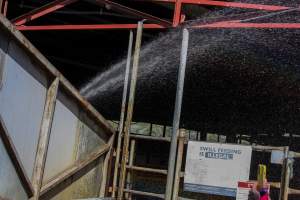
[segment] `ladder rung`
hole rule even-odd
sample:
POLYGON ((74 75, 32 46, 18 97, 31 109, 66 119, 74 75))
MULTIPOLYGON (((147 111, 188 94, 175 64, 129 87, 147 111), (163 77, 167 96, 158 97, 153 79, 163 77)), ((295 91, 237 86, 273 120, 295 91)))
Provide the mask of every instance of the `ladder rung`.
POLYGON ((167 175, 167 170, 159 169, 149 168, 134 166, 128 166, 127 164, 126 168, 131 170, 138 171, 148 172, 152 173, 156 173, 160 174, 167 175))
POLYGON ((124 192, 138 195, 153 197, 164 199, 165 195, 164 194, 160 194, 147 192, 140 191, 127 189, 124 189, 124 192))
POLYGON ((158 141, 167 142, 171 142, 171 138, 167 137, 160 137, 152 136, 142 135, 134 134, 130 134, 130 138, 138 139, 149 140, 158 141))

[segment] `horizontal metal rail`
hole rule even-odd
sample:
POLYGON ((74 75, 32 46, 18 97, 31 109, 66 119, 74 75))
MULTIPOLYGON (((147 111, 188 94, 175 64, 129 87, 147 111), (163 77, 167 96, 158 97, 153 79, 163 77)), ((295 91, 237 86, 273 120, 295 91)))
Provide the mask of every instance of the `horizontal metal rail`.
MULTIPOLYGON (((111 30, 130 29, 135 29, 137 28, 137 24, 93 24, 85 25, 87 24, 83 25, 47 25, 27 26, 17 26, 16 28, 21 31, 38 31, 57 30, 111 30)), ((144 24, 144 27, 142 28, 151 29, 161 29, 166 27, 158 24, 144 24)))
MULTIPOLYGON (((17 26, 16 29, 23 31, 39 31, 60 30, 112 30, 131 29, 135 29, 137 28, 136 24, 92 24, 90 25, 49 25, 27 26, 17 26)), ((231 29, 240 29, 245 28, 250 29, 300 29, 300 23, 251 23, 229 22, 224 22, 222 23, 215 23, 211 24, 199 25, 192 26, 186 28, 199 29, 218 29, 222 28, 231 29)), ((168 27, 157 24, 144 24, 144 29, 164 29, 168 27)))
MULTIPOLYGON (((210 0, 181 0, 182 5, 183 4, 187 4, 206 5, 216 6, 225 7, 237 8, 252 9, 259 10, 272 11, 276 11, 289 9, 290 7, 274 5, 255 4, 251 3, 233 2, 224 1, 210 0)), ((137 2, 155 2, 172 3, 176 3, 176 0, 134 0, 137 2)))

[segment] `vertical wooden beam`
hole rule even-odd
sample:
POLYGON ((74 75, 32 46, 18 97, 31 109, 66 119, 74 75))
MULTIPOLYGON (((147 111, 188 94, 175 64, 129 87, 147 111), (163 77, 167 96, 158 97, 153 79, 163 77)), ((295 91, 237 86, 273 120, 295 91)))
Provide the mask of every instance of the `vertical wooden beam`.
MULTIPOLYGON (((134 162, 135 153, 136 145, 136 140, 134 139, 131 140, 130 152, 129 159, 129 163, 128 163, 130 167, 132 167, 134 162)), ((132 172, 130 171, 128 171, 127 180, 128 186, 127 184, 127 189, 131 190, 132 188, 132 172)), ((130 192, 128 195, 128 199, 130 200, 132 199, 132 195, 130 192)))
POLYGON ((123 198, 124 188, 126 177, 126 163, 128 159, 128 149, 130 137, 130 129, 132 120, 134 104, 136 86, 138 69, 139 67, 139 63, 140 51, 142 39, 143 25, 143 21, 139 21, 138 24, 134 55, 133 60, 133 64, 131 76, 131 82, 130 87, 128 104, 124 135, 123 148, 122 155, 123 153, 120 171, 120 178, 118 192, 118 200, 122 200, 123 198))
POLYGON ((51 84, 47 92, 45 107, 44 108, 44 112, 41 124, 38 144, 33 173, 32 178, 32 183, 34 191, 34 196, 30 199, 33 200, 38 200, 39 198, 44 172, 45 163, 46 159, 51 129, 53 118, 58 90, 59 84, 59 80, 57 77, 51 84))
POLYGON ((122 100, 121 111, 119 124, 118 131, 117 147, 116 152, 116 156, 114 170, 112 190, 112 197, 114 198, 116 194, 115 195, 118 177, 118 171, 119 167, 120 155, 122 139, 123 132, 124 126, 124 121, 126 109, 127 98, 130 69, 132 53, 133 39, 133 34, 132 29, 129 34, 129 42, 128 46, 127 59, 125 72, 124 83, 122 100))
POLYGON ((180 183, 180 179, 182 163, 183 153, 184 149, 185 135, 185 131, 184 129, 180 129, 179 132, 179 138, 177 154, 176 166, 175 173, 173 195, 172 200, 177 200, 178 198, 179 189, 180 183))
POLYGON ((289 186, 290 173, 289 166, 289 147, 287 146, 285 147, 284 148, 284 156, 282 168, 281 178, 280 193, 279 200, 288 200, 289 186))

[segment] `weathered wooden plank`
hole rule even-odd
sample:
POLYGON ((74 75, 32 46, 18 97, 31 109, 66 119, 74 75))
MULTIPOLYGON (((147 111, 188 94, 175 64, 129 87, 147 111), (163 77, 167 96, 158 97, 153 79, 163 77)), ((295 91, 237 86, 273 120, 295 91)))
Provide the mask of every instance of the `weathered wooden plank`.
POLYGON ((57 77, 52 83, 48 89, 46 99, 43 116, 41 124, 39 137, 37 150, 34 167, 32 178, 32 183, 34 191, 34 196, 30 199, 33 200, 38 200, 40 192, 40 190, 43 178, 45 164, 47 153, 50 135, 52 124, 55 107, 59 84, 59 80, 57 77))
POLYGON ((120 169, 120 176, 118 192, 118 200, 122 200, 123 198, 124 187, 126 178, 126 165, 128 158, 128 149, 130 138, 130 129, 132 120, 134 104, 136 86, 138 69, 139 67, 139 61, 140 51, 142 39, 143 25, 143 21, 139 21, 138 24, 136 40, 133 61, 133 65, 131 75, 131 81, 130 85, 129 96, 127 112, 125 127, 124 132, 123 146, 121 166, 120 169))
POLYGON ((109 162, 111 158, 112 151, 114 139, 115 139, 115 135, 112 135, 110 139, 108 144, 110 145, 109 151, 107 153, 105 157, 105 158, 102 171, 102 179, 99 192, 99 197, 105 197, 105 193, 108 180, 109 172, 109 162))

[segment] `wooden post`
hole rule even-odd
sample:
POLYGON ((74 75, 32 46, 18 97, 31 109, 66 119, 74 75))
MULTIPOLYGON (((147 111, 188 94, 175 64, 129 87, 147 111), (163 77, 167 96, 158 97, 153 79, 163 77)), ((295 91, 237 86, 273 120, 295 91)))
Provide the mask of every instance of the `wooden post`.
POLYGON ((134 55, 133 60, 133 65, 131 75, 131 82, 130 87, 128 104, 124 135, 123 140, 123 145, 122 158, 120 170, 120 176, 118 192, 118 200, 122 200, 123 198, 124 188, 126 177, 126 163, 128 159, 128 149, 130 137, 130 129, 132 120, 134 104, 136 86, 138 69, 139 67, 139 63, 140 51, 142 39, 143 25, 143 21, 139 21, 138 24, 134 55))
POLYGON ((125 72, 124 83, 122 101, 120 118, 118 130, 118 137, 117 142, 116 155, 114 169, 113 181, 112 190, 112 197, 114 198, 115 196, 118 177, 118 173, 120 156, 122 139, 124 126, 124 121, 126 109, 127 97, 128 90, 129 84, 129 79, 131 60, 132 54, 133 36, 133 32, 131 31, 130 30, 129 39, 126 67, 125 72))
POLYGON ((287 146, 288 147, 284 147, 284 155, 282 169, 281 178, 280 193, 279 200, 288 200, 289 184, 290 173, 289 168, 289 147, 287 146))
POLYGON ((47 153, 51 129, 53 118, 55 107, 56 99, 58 91, 59 84, 59 80, 57 77, 52 83, 48 89, 47 93, 45 106, 44 108, 44 112, 42 120, 41 125, 37 150, 34 167, 32 178, 32 184, 34 191, 34 196, 30 199, 33 200, 38 200, 39 198, 42 181, 43 179, 44 169, 47 153))
MULTIPOLYGON (((132 139, 131 142, 130 151, 129 162, 129 166, 132 167, 134 162, 135 153, 136 143, 135 139, 132 139)), ((129 169, 127 177, 127 189, 131 190, 132 188, 132 173, 129 169)), ((128 199, 131 200, 132 198, 131 192, 129 195, 128 193, 128 199)))
POLYGON ((180 183, 180 179, 182 163, 183 153, 184 149, 185 135, 185 131, 184 129, 180 129, 179 132, 179 138, 177 154, 176 166, 175 173, 173 195, 172 200, 177 200, 178 198, 179 189, 180 183))

